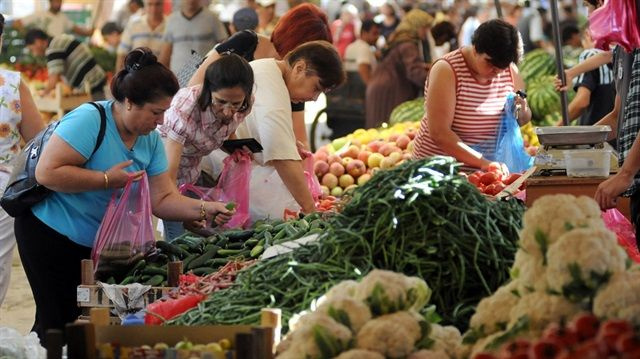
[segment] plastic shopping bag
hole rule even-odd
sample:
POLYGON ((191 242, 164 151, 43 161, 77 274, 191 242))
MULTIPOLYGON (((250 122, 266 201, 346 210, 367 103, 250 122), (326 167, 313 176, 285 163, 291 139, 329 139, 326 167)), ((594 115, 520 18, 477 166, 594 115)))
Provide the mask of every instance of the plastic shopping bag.
POLYGON ((268 218, 273 219, 284 219, 285 213, 295 212, 296 213, 300 211, 300 207, 295 200, 283 182, 275 168, 271 166, 262 166, 254 164, 250 182, 250 218, 252 222, 268 218))
POLYGON ((620 245, 624 248, 631 259, 636 263, 640 263, 640 253, 637 246, 635 231, 630 221, 621 213, 617 209, 613 208, 607 210, 602 213, 602 218, 607 228, 615 233, 617 237, 619 245, 620 245))
POLYGON ((118 190, 114 192, 97 233, 91 256, 94 262, 95 278, 101 281, 106 281, 112 277, 118 282, 122 280, 133 266, 139 261, 143 259, 145 254, 155 248, 155 242, 152 224, 152 216, 148 178, 145 173, 139 181, 130 179, 122 190, 118 190))
POLYGON ((206 298, 206 295, 190 294, 174 299, 158 300, 148 305, 146 310, 145 319, 145 325, 162 325, 166 321, 171 319, 183 313, 192 308, 196 307, 200 302, 206 298))
POLYGON ((524 143, 516 117, 515 94, 509 93, 506 99, 503 114, 497 127, 495 136, 483 142, 470 146, 475 150, 482 154, 487 160, 505 163, 511 173, 520 173, 525 171, 533 165, 533 158, 526 151, 524 147, 524 143))
POLYGON ((632 0, 608 0, 599 8, 592 13, 589 18, 589 27, 590 33, 596 47, 608 51, 610 44, 616 43, 623 47, 625 51, 630 52, 635 48, 640 47, 640 32, 637 15, 636 1, 632 0))
POLYGON ((319 201, 322 196, 322 191, 321 186, 316 175, 314 171, 314 160, 313 153, 307 151, 303 151, 301 155, 303 159, 303 163, 304 173, 307 181, 307 185, 315 202, 319 201))

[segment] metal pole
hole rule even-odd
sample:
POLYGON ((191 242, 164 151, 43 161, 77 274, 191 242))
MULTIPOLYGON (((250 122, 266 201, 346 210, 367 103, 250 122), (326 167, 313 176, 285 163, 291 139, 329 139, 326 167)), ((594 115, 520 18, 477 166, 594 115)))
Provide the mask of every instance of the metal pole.
MULTIPOLYGON (((558 0, 551 0, 550 3, 552 19, 552 28, 555 51, 556 65, 557 71, 563 87, 566 85, 566 81, 563 63, 563 56, 562 47, 559 24, 558 9, 558 0)), ((564 127, 569 125, 568 107, 568 103, 566 91, 561 91, 560 93, 562 117, 564 127)))
POLYGON ((503 19, 502 8, 501 10, 500 0, 494 0, 495 5, 498 18, 501 19, 503 19))

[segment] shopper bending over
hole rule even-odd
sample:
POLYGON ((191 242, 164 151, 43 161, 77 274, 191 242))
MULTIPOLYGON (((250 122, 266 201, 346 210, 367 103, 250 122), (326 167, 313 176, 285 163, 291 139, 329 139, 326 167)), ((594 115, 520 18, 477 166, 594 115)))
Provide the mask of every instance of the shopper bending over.
MULTIPOLYGON (((467 166, 475 168, 486 168, 490 162, 486 157, 491 154, 480 153, 469 147, 491 139, 494 136, 503 112, 507 94, 525 88, 516 66, 519 56, 517 30, 511 25, 501 20, 490 20, 479 26, 472 37, 472 46, 466 46, 446 55, 432 66, 425 88, 425 114, 416 138, 413 156, 419 158, 435 155, 446 155, 454 157, 467 166)), ((517 121, 522 125, 531 120, 531 113, 525 100, 516 95, 516 104, 522 106, 517 121)))
POLYGON ((321 93, 332 89, 341 84, 345 78, 341 60, 336 50, 328 41, 312 41, 299 46, 285 56, 282 61, 271 58, 256 60, 250 63, 254 73, 256 86, 255 101, 251 112, 241 124, 236 132, 238 138, 255 138, 264 148, 263 152, 254 155, 256 161, 260 166, 254 167, 251 180, 250 207, 254 219, 263 218, 269 215, 273 218, 282 216, 285 204, 290 202, 292 197, 304 213, 313 212, 314 202, 306 182, 296 141, 291 115, 291 103, 302 103, 306 101, 315 101, 321 93), (264 178, 269 178, 269 172, 277 171, 281 186, 285 186, 291 196, 278 198, 261 198, 253 192, 264 188, 264 178), (269 200, 270 206, 276 210, 271 213, 261 213, 256 210, 255 202, 269 200))
MULTIPOLYGON (((220 57, 207 68, 203 84, 180 89, 174 98, 165 116, 165 123, 159 128, 167 153, 170 179, 178 186, 184 184, 195 184, 200 175, 199 165, 203 157, 220 148, 223 142, 233 135, 240 124, 251 109, 251 99, 254 82, 253 72, 248 62, 237 54, 227 54, 220 57)), ((184 233, 182 222, 164 222, 165 240, 171 240, 184 233)))
MULTIPOLYGON (((284 14, 277 23, 270 38, 266 36, 257 34, 250 30, 241 31, 235 34, 225 41, 215 46, 205 61, 198 69, 190 80, 189 85, 202 84, 207 67, 217 59, 221 53, 228 52, 235 53, 243 57, 249 62, 258 59, 273 58, 279 60, 283 59, 285 55, 299 45, 307 42, 316 40, 333 41, 326 15, 321 9, 312 4, 301 4, 291 9, 284 14)), ((308 142, 304 120, 304 102, 292 104, 293 121, 296 138, 308 148, 308 142)))
POLYGON ((149 49, 140 48, 131 52, 125 60, 125 68, 116 75, 111 84, 111 90, 115 100, 98 102, 104 107, 107 119, 105 136, 98 150, 92 155, 100 127, 100 114, 93 106, 85 104, 65 116, 45 147, 36 168, 36 177, 39 183, 55 191, 26 214, 15 219, 15 232, 21 259, 36 302, 36 319, 33 329, 43 342, 47 329, 63 329, 66 323, 74 321, 80 313, 76 299, 76 290, 80 282, 80 261, 89 258, 97 231, 114 190, 122 188, 130 178, 139 179, 145 171, 148 176, 153 214, 163 219, 185 221, 212 218, 219 224, 226 223, 232 214, 220 202, 206 202, 181 196, 167 172, 167 160, 159 135, 154 129, 163 122, 164 113, 169 107, 173 96, 178 90, 177 80, 170 70, 159 63, 149 49))

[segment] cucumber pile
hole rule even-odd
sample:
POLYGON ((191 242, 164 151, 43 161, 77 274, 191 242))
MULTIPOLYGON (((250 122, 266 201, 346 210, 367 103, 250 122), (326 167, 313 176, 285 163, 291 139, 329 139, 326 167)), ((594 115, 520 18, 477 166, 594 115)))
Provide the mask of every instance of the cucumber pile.
POLYGON ((132 283, 140 283, 155 286, 167 286, 167 266, 170 261, 183 261, 183 273, 191 272, 199 276, 205 276, 216 271, 230 261, 235 260, 245 260, 258 258, 268 246, 300 238, 307 235, 322 233, 326 228, 326 223, 317 212, 298 219, 270 221, 268 220, 255 222, 254 228, 245 230, 231 230, 215 234, 205 238, 189 232, 182 235, 171 242, 157 241, 155 250, 149 252, 144 256, 131 263, 128 271, 125 276, 115 277, 110 277, 107 283, 124 285, 132 283))

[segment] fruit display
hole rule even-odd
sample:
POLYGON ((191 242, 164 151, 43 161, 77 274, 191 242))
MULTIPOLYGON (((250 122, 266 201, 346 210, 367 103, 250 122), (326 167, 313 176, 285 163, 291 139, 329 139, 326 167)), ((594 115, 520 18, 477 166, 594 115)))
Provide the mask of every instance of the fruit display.
POLYGON ((556 72, 554 57, 544 49, 536 49, 525 54, 521 62, 518 66, 519 71, 522 78, 527 84, 534 79, 549 75, 554 75, 556 72))
POLYGON ((584 313, 576 316, 569 323, 563 322, 553 322, 546 327, 539 338, 527 339, 522 338, 510 341, 502 345, 495 354, 490 352, 485 352, 474 355, 473 359, 505 359, 518 358, 527 359, 542 358, 547 359, 624 358, 640 358, 640 333, 630 321, 619 319, 610 319, 601 322, 596 316, 590 313, 584 313))
POLYGON ((98 350, 98 359, 133 359, 137 358, 158 359, 172 358, 179 359, 197 359, 201 358, 222 359, 226 358, 230 351, 232 351, 231 341, 228 339, 222 339, 218 341, 205 344, 194 344, 186 338, 170 347, 167 343, 160 342, 153 345, 144 345, 137 347, 131 347, 123 346, 118 343, 107 343, 99 345, 98 350))
POLYGON ((585 196, 577 197, 565 194, 542 196, 524 214, 524 225, 520 233, 519 245, 511 271, 511 280, 504 284, 492 295, 480 301, 470 321, 470 329, 465 335, 463 340, 472 355, 481 352, 498 350, 505 342, 519 338, 538 338, 550 323, 567 321, 583 311, 591 312, 601 319, 624 319, 640 325, 640 307, 638 297, 640 290, 640 268, 631 266, 628 255, 618 241, 615 234, 606 227, 598 204, 591 198, 585 196))
POLYGON ((502 174, 500 163, 492 163, 486 172, 482 171, 475 171, 467 176, 468 181, 477 187, 482 193, 493 196, 498 194, 515 181, 522 175, 518 173, 508 174, 502 174))
POLYGON ((523 138, 524 146, 529 154, 533 156, 537 153, 537 149, 540 145, 539 140, 535 132, 535 128, 531 122, 528 123, 520 127, 521 133, 523 138))
POLYGON ((344 193, 365 184, 377 171, 394 167, 402 163, 411 157, 412 143, 419 127, 419 122, 404 122, 386 128, 365 130, 360 129, 345 137, 336 139, 330 143, 318 149, 314 155, 314 172, 320 182, 324 195, 338 197, 344 193))

